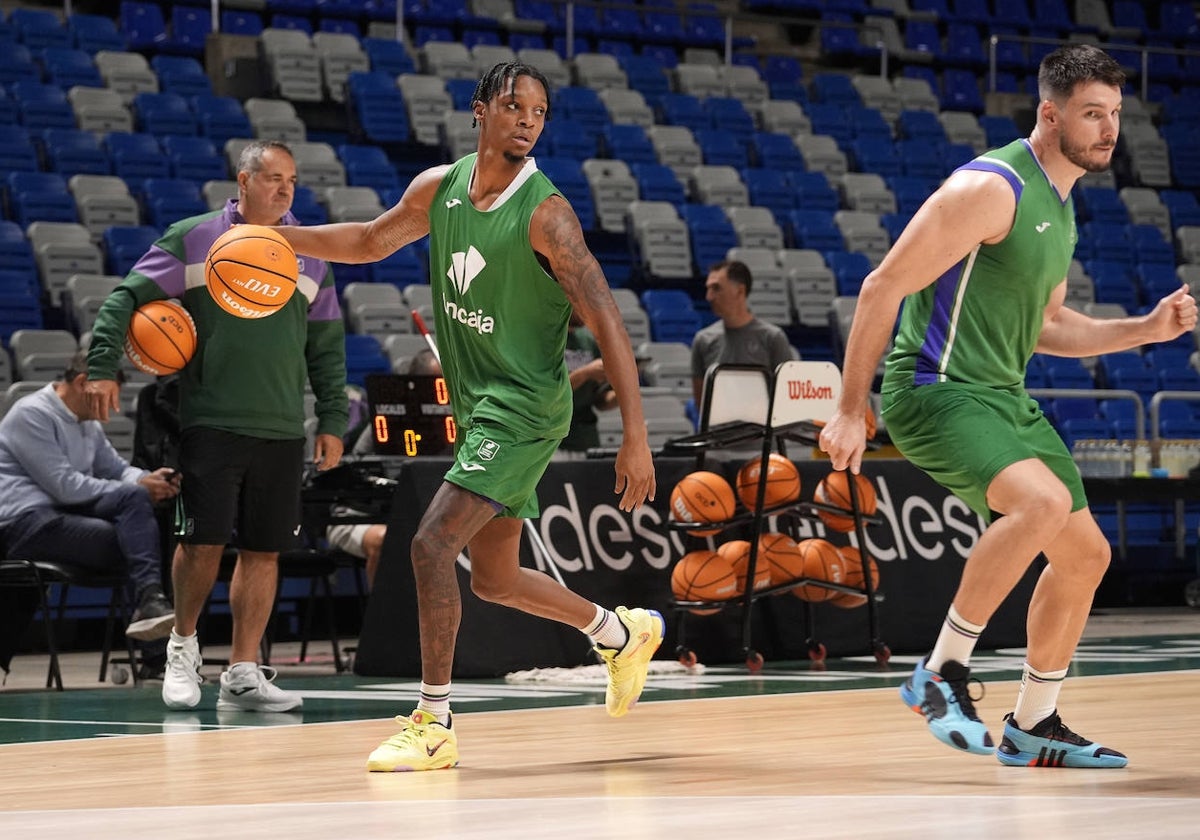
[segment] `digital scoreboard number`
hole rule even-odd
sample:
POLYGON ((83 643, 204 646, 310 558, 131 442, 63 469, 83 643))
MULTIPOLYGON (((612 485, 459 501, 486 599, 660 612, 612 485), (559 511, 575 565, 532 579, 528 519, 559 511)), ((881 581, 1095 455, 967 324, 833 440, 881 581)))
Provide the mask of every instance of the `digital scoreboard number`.
POLYGON ((366 377, 366 388, 373 426, 373 434, 376 454, 413 457, 445 455, 452 452, 457 436, 457 428, 452 414, 448 388, 444 377, 433 375, 371 374, 366 377))

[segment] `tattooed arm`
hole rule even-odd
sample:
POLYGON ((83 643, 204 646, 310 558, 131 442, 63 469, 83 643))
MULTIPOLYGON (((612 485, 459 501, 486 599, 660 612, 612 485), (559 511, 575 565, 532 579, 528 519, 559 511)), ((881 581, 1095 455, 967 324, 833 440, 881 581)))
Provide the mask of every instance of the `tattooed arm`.
POLYGON ((289 241, 297 253, 327 261, 354 264, 379 261, 430 232, 428 213, 433 197, 450 166, 444 165, 427 169, 415 177, 396 204, 372 221, 337 223, 307 227, 283 226, 274 228, 289 241))
POLYGON ((622 417, 623 437, 616 465, 617 475, 615 493, 622 494, 621 509, 631 510, 655 495, 655 479, 641 402, 635 358, 623 321, 600 266, 586 245, 578 218, 566 200, 555 194, 537 208, 531 221, 530 240, 535 252, 545 261, 570 301, 576 313, 596 337, 608 379, 615 393, 622 417))

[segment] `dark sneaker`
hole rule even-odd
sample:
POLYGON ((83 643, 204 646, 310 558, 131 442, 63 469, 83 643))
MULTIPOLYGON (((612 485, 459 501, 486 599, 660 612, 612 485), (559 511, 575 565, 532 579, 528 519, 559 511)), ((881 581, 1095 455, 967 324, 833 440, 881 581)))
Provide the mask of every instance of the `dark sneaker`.
POLYGON ((151 641, 169 636, 174 623, 174 612, 172 604, 161 591, 149 593, 142 598, 125 632, 127 637, 143 641, 151 641))
POLYGON ((1065 725, 1056 711, 1028 731, 1017 728, 1011 713, 1005 716, 1006 723, 1003 738, 995 754, 1001 763, 1013 766, 1084 768, 1118 768, 1127 766, 1128 758, 1119 752, 1087 740, 1076 734, 1065 725))
POLYGON ((946 661, 940 674, 927 669, 924 657, 918 663, 912 674, 900 689, 901 698, 912 710, 924 716, 931 732, 938 740, 954 748, 977 754, 992 754, 995 748, 991 736, 977 714, 968 690, 969 668, 956 661, 946 661))

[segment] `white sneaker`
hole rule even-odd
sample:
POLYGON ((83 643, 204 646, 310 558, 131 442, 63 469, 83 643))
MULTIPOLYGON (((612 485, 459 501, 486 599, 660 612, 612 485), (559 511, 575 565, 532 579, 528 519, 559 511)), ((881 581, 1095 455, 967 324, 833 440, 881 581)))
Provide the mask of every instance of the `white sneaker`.
POLYGON ((197 636, 181 637, 172 634, 167 646, 167 660, 164 673, 162 696, 165 705, 172 709, 191 709, 199 704, 201 697, 200 686, 203 680, 199 673, 201 658, 197 636), (182 641, 175 640, 182 637, 182 641))
POLYGON ((217 711, 230 711, 234 710, 272 712, 284 712, 300 708, 304 702, 298 694, 282 690, 272 683, 278 673, 274 668, 261 666, 251 663, 237 663, 221 674, 217 711))

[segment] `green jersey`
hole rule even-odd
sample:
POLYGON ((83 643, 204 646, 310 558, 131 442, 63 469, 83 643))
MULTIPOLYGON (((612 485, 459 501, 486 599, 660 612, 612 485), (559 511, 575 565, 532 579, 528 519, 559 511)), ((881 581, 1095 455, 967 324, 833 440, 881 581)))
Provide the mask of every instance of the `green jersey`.
POLYGON ((559 192, 530 158, 512 183, 486 212, 471 203, 468 190, 477 155, 470 154, 450 166, 430 205, 430 275, 436 335, 456 421, 464 431, 482 420, 531 438, 562 439, 569 430, 573 402, 564 355, 571 306, 561 287, 540 263, 530 244, 529 230, 533 212, 546 198, 559 192))
POLYGON ((1051 292, 1065 279, 1076 243, 1075 213, 1070 195, 1062 198, 1042 168, 1027 140, 1022 139, 987 153, 960 168, 997 173, 1006 179, 1016 195, 1016 210, 1011 231, 1000 243, 979 245, 932 284, 906 298, 893 351, 887 361, 883 389, 884 393, 940 382, 967 382, 1007 390, 1022 391, 1026 365, 1034 352, 1051 292))

